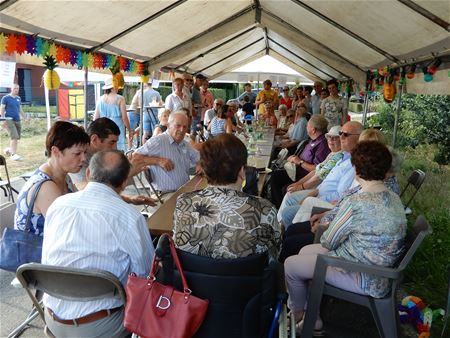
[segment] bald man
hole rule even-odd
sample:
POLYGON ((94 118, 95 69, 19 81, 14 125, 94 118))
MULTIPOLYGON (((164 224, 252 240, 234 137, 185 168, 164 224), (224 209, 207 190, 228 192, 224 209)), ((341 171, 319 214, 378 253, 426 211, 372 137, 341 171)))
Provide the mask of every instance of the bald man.
MULTIPOLYGON (((45 234, 43 242, 42 263, 57 266, 90 270, 105 270, 114 274, 125 286, 130 272, 142 277, 148 275, 154 253, 154 249, 145 219, 136 208, 124 202, 119 195, 127 185, 130 163, 124 154, 116 150, 96 152, 91 159, 87 172, 89 182, 83 190, 57 198, 48 210, 46 217, 45 234)), ((82 302, 58 299, 46 294, 43 299, 45 307, 45 321, 51 332, 57 337, 127 337, 131 334, 123 328, 124 304, 119 297, 106 296, 97 300, 82 302)))

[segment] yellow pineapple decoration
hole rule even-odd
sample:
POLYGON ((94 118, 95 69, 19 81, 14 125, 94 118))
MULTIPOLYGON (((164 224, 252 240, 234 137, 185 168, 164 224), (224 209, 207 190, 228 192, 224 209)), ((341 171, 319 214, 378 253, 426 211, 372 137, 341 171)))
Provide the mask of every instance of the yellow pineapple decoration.
POLYGON ((140 78, 142 83, 148 83, 149 79, 150 79, 149 72, 147 67, 145 67, 142 73, 140 78))
POLYGON ((55 60, 54 56, 50 55, 47 54, 44 58, 44 64, 47 69, 44 74, 44 81, 45 87, 49 90, 54 90, 58 89, 60 85, 60 81, 58 73, 54 70, 56 68, 57 64, 56 60, 55 60))
POLYGON ((116 90, 125 88, 124 87, 124 77, 122 73, 120 71, 120 64, 118 59, 117 59, 113 66, 109 68, 111 72, 113 75, 113 86, 116 90))

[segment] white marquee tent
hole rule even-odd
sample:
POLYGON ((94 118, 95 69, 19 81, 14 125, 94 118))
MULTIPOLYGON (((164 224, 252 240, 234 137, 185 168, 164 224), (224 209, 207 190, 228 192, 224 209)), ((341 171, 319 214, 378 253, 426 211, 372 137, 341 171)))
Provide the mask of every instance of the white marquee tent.
MULTIPOLYGON (((448 0, 384 0, 380 1, 358 0, 343 1, 333 0, 314 1, 296 0, 190 0, 104 1, 62 1, 2 0, 0 4, 0 30, 6 32, 18 32, 38 35, 73 47, 121 55, 145 62, 151 71, 168 70, 179 72, 202 73, 213 79, 265 55, 269 55, 297 71, 310 80, 349 79, 364 85, 367 70, 387 65, 394 67, 411 63, 424 62, 440 57, 444 62, 440 69, 448 67, 450 58, 449 41, 449 19, 450 13, 448 0)), ((423 91, 444 94, 449 94, 449 77, 441 71, 433 82, 424 86, 422 78, 418 77, 408 83, 408 91, 413 92, 423 91)))

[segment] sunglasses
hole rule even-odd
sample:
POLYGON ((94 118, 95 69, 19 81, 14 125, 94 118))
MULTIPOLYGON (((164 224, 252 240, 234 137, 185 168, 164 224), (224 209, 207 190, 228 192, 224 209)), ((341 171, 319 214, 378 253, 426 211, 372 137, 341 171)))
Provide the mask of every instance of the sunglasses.
POLYGON ((222 106, 222 103, 213 103, 218 106, 222 106))
POLYGON ((351 133, 339 131, 339 136, 348 137, 352 135, 357 136, 361 135, 357 133, 351 133))
POLYGON ((189 82, 193 82, 193 79, 187 79, 184 81, 189 82))

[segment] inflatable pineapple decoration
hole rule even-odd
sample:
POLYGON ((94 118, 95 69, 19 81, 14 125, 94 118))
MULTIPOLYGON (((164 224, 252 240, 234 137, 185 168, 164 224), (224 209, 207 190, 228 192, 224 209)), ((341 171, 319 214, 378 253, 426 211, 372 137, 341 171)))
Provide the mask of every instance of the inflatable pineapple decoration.
POLYGON ((142 73, 140 78, 142 83, 148 83, 150 76, 149 77, 149 72, 147 67, 145 67, 142 73))
POLYGON ((120 71, 120 64, 118 59, 117 59, 113 66, 109 68, 113 76, 113 86, 116 90, 125 88, 124 87, 124 77, 122 73, 120 71))
POLYGON ((47 54, 44 58, 44 64, 47 69, 44 74, 44 81, 45 87, 49 90, 54 90, 58 89, 60 85, 60 81, 58 73, 54 70, 56 68, 57 64, 56 60, 55 60, 54 56, 50 55, 47 54))

